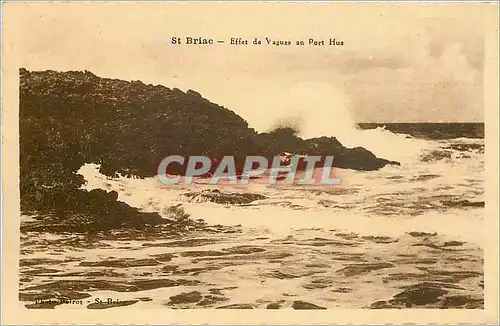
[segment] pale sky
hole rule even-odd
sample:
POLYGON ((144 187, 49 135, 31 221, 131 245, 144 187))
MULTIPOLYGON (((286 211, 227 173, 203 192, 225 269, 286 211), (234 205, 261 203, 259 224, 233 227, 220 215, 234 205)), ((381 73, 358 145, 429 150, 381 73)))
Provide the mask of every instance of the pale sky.
POLYGON ((416 4, 392 5, 366 4, 362 7, 344 3, 282 4, 221 3, 159 4, 82 4, 74 3, 53 5, 36 4, 17 10, 14 4, 3 5, 5 10, 12 10, 11 18, 22 15, 17 21, 7 21, 7 30, 15 31, 18 36, 5 44, 12 46, 19 66, 32 70, 89 70, 99 76, 141 81, 184 90, 193 89, 209 100, 235 111, 259 131, 265 131, 282 121, 308 121, 309 128, 331 128, 331 124, 343 124, 355 122, 466 122, 483 121, 483 81, 484 49, 483 26, 472 6, 465 7, 424 6, 416 4), (318 39, 338 38, 346 42, 344 47, 251 46, 229 46, 229 37, 255 38, 270 38, 294 41, 311 37, 318 39), (174 36, 200 36, 226 40, 225 44, 201 47, 172 45, 169 40, 174 36))

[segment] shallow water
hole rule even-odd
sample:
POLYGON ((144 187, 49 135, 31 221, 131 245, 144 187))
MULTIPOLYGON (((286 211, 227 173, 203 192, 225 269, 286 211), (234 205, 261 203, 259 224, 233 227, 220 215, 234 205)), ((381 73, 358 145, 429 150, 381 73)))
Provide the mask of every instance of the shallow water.
MULTIPOLYGON (((337 186, 303 186, 267 185, 263 182, 242 186, 196 184, 189 186, 164 186, 155 179, 106 178, 98 173, 95 165, 85 165, 80 171, 88 181, 86 189, 99 188, 118 191, 120 200, 146 211, 161 212, 172 205, 180 205, 195 219, 203 219, 210 225, 224 224, 224 229, 208 228, 177 237, 161 232, 146 234, 134 232, 101 233, 94 235, 24 233, 21 240, 20 303, 31 308, 114 308, 132 305, 161 306, 168 308, 283 308, 306 309, 339 308, 483 308, 483 271, 482 224, 484 209, 484 141, 463 138, 442 141, 428 141, 418 156, 403 162, 401 167, 389 166, 375 172, 337 171, 343 182, 337 186), (249 194, 259 194, 261 199, 232 205, 231 198, 244 198, 249 194), (110 304, 98 304, 95 299, 109 299, 121 301, 110 304), (58 298, 73 299, 74 303, 59 304, 58 298), (50 300, 43 304, 33 304, 36 299, 50 300), (217 203, 220 194, 225 194, 227 200, 217 203)), ((25 224, 30 217, 22 217, 25 224)))

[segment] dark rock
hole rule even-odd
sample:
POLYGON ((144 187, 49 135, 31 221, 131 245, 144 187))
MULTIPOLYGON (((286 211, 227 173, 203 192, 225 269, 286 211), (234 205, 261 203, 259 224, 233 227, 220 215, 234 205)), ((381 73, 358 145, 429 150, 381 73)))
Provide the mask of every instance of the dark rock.
POLYGON ((66 194, 58 200, 64 207, 52 209, 46 214, 39 214, 36 222, 27 223, 22 225, 21 232, 95 232, 125 228, 134 228, 143 229, 148 227, 162 224, 168 222, 156 213, 145 213, 133 208, 122 202, 115 201, 113 195, 103 190, 97 189, 89 192, 81 190, 66 194))
POLYGON ((57 273, 60 271, 55 269, 42 268, 38 268, 38 269, 31 270, 23 272, 23 274, 35 276, 40 276, 48 274, 57 273))
POLYGON ((56 260, 48 258, 34 258, 30 259, 20 259, 20 263, 19 261, 20 266, 27 266, 44 265, 48 265, 46 264, 53 265, 59 265, 65 262, 66 261, 60 260, 56 260))
POLYGON ((266 309, 280 309, 281 307, 280 303, 271 303, 267 305, 266 309))
POLYGON ((372 303, 369 308, 372 309, 390 309, 395 308, 393 305, 386 301, 379 301, 372 303))
POLYGON ((428 308, 451 309, 449 308, 472 309, 484 309, 484 300, 481 298, 476 298, 469 295, 462 295, 444 296, 449 292, 443 289, 449 287, 445 284, 441 284, 425 282, 406 287, 405 291, 398 294, 388 301, 378 301, 372 304, 369 308, 374 309, 382 309, 386 308, 393 309, 415 308, 417 307, 428 308))
POLYGON ((451 159, 452 153, 452 151, 446 150, 433 150, 421 156, 421 161, 424 162, 431 162, 438 161, 444 159, 451 159))
POLYGON ((298 310, 323 310, 328 309, 308 302, 302 301, 294 301, 292 305, 292 308, 298 310))
POLYGON ((223 295, 222 291, 227 290, 233 290, 239 288, 237 287, 225 287, 223 288, 213 288, 209 289, 209 293, 219 295, 223 295))
POLYGON ((406 123, 358 123, 358 126, 362 129, 373 129, 381 127, 395 133, 402 134, 408 134, 407 138, 422 138, 430 140, 434 140, 455 139, 460 137, 465 134, 472 138, 485 138, 485 128, 484 123, 426 123, 422 124, 406 123))
POLYGON ((295 275, 278 271, 273 271, 265 274, 266 278, 270 278, 285 279, 290 279, 299 278, 303 275, 295 275))
POLYGON ((384 276, 383 281, 384 283, 388 283, 390 281, 400 281, 419 280, 426 279, 426 274, 418 273, 392 273, 387 276, 384 276))
POLYGON ((311 283, 302 286, 306 289, 312 290, 317 289, 321 289, 326 288, 332 285, 327 284, 324 284, 311 282, 311 283))
POLYGON ((387 165, 400 165, 400 163, 395 161, 390 161, 383 159, 378 158, 372 153, 364 148, 360 147, 357 147, 352 149, 346 149, 337 154, 334 161, 334 166, 339 168, 359 170, 368 171, 377 170, 387 165))
POLYGON ((184 285, 189 286, 200 284, 198 281, 178 279, 177 280, 163 279, 151 280, 138 280, 126 283, 122 281, 115 282, 100 280, 59 280, 57 281, 29 287, 21 290, 22 291, 39 290, 48 293, 59 293, 63 291, 79 292, 80 291, 94 291, 98 290, 122 292, 134 292, 165 287, 171 287, 184 285))
POLYGON ((477 309, 484 309, 484 299, 473 298, 472 296, 468 295, 457 295, 453 296, 449 296, 444 298, 442 304, 444 308, 456 308, 477 309))
POLYGON ((182 293, 178 295, 172 296, 170 298, 170 303, 173 304, 180 304, 195 303, 201 300, 202 296, 200 292, 196 291, 191 291, 193 292, 182 293))
POLYGON ((424 175, 419 175, 419 176, 412 179, 412 181, 425 181, 437 178, 438 178, 442 175, 426 174, 422 174, 424 175))
POLYGON ((444 206, 451 207, 467 207, 480 208, 484 208, 485 206, 485 202, 483 201, 475 202, 467 200, 458 200, 456 201, 442 201, 442 203, 444 206))
POLYGON ((417 232, 409 232, 410 233, 407 233, 413 237, 424 237, 435 236, 438 234, 436 233, 417 232))
POLYGON ((36 300, 47 300, 55 297, 53 295, 49 293, 29 292, 20 292, 19 295, 19 300, 22 301, 32 301, 34 302, 36 300))
POLYGON ((400 293, 395 295, 390 301, 392 303, 402 303, 409 307, 413 305, 425 305, 435 303, 439 301, 439 297, 449 292, 441 288, 438 285, 430 283, 422 283, 407 287, 404 291, 400 293))
POLYGON ((435 259, 430 259, 420 258, 422 259, 416 258, 399 258, 401 259, 391 260, 392 263, 399 264, 408 264, 412 265, 423 264, 434 264, 438 261, 435 259))
POLYGON ((172 260, 175 256, 174 254, 168 253, 163 253, 165 254, 160 254, 154 255, 152 256, 156 258, 154 259, 160 262, 168 262, 172 260))
POLYGON ((445 242, 443 246, 447 247, 450 246, 461 246, 466 243, 465 242, 457 241, 449 241, 445 242))

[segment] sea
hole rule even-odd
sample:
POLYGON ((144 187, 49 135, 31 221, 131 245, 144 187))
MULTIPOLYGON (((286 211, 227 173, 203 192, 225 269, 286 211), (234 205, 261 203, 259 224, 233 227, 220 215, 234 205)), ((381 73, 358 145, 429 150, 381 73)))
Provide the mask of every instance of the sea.
MULTIPOLYGON (((20 303, 28 308, 87 309, 154 307, 168 309, 314 309, 363 308, 370 309, 445 308, 483 309, 483 241, 482 236, 484 212, 484 124, 478 123, 408 123, 404 124, 358 124, 348 140, 340 139, 346 146, 364 146, 380 157, 401 162, 400 166, 388 165, 377 171, 335 170, 343 181, 338 185, 304 185, 268 184, 265 180, 244 185, 210 185, 200 179, 191 185, 164 185, 155 178, 109 178, 99 173, 98 165, 88 161, 79 171, 86 179, 85 189, 117 190, 119 200, 147 212, 157 212, 163 215, 173 206, 180 208, 193 219, 203 221, 208 227, 175 235, 163 233, 145 236, 139 232, 114 232, 91 235, 68 233, 43 233, 29 232, 21 234, 20 303), (37 299, 47 300, 45 304, 34 304, 37 299), (63 298, 68 302, 50 301, 63 298)), ((29 221, 31 216, 22 216, 21 223, 29 221)))

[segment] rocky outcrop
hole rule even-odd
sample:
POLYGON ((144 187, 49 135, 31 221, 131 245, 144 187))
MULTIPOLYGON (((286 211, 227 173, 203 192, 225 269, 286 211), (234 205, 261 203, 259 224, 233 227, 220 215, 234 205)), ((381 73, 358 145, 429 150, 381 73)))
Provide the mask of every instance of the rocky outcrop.
POLYGON ((156 213, 141 212, 137 208, 131 207, 125 203, 117 200, 118 193, 114 191, 109 192, 99 189, 90 191, 78 190, 65 196, 60 195, 53 204, 44 206, 38 202, 38 208, 23 213, 32 215, 33 219, 20 227, 23 232, 70 232, 77 233, 96 232, 120 229, 133 229, 153 232, 155 228, 159 231, 167 229, 173 234, 179 234, 186 231, 204 228, 205 224, 199 221, 195 221, 189 218, 182 208, 175 206, 163 211, 163 217, 156 213))
MULTIPOLYGON (((145 215, 123 203, 117 204, 115 194, 103 192, 87 193, 79 189, 85 180, 75 172, 85 163, 101 164, 100 172, 111 177, 117 174, 140 177, 154 176, 161 161, 166 155, 204 155, 216 158, 226 155, 234 155, 239 169, 246 155, 263 155, 273 156, 282 152, 335 155, 334 166, 359 170, 375 170, 393 162, 378 158, 364 148, 347 149, 334 138, 301 139, 290 128, 281 128, 269 133, 259 134, 249 127, 246 121, 232 111, 211 102, 192 90, 186 92, 161 86, 99 77, 87 71, 83 72, 73 71, 66 72, 46 71, 32 72, 20 68, 20 177, 21 211, 52 212, 63 219, 80 214, 96 217, 88 223, 97 228, 134 227, 143 224, 155 224, 163 222, 158 215, 145 215), (114 215, 114 220, 103 224, 99 222, 104 215, 114 215), (108 213, 104 214, 95 207, 100 207, 108 213)), ((176 173, 182 174, 182 169, 176 173)))
POLYGON ((334 156, 333 166, 338 168, 368 171, 379 169, 389 164, 400 165, 397 162, 379 158, 369 151, 362 147, 350 148, 345 147, 334 137, 323 137, 304 140, 297 136, 297 132, 291 128, 286 127, 284 128, 279 128, 270 133, 258 134, 259 142, 267 145, 263 148, 270 157, 276 153, 287 152, 294 154, 323 156, 334 156))

